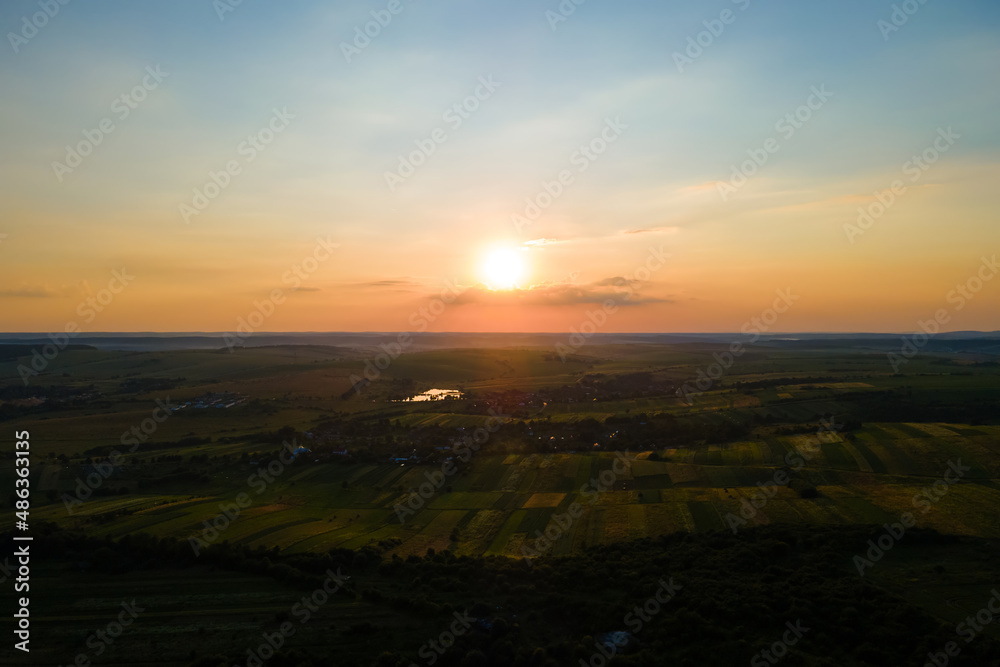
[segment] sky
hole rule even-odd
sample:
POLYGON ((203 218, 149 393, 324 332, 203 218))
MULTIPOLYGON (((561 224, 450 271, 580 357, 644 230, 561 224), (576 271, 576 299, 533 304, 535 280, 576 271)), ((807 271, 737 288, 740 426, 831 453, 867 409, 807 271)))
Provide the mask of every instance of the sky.
POLYGON ((0 331, 237 331, 576 331, 587 321, 603 332, 736 332, 762 314, 773 332, 910 332, 936 316, 948 330, 1000 330, 996 187, 1000 173, 1000 6, 994 0, 837 0, 722 0, 677 2, 380 0, 348 3, 297 1, 6 0, 0 9, 0 128, 0 331))

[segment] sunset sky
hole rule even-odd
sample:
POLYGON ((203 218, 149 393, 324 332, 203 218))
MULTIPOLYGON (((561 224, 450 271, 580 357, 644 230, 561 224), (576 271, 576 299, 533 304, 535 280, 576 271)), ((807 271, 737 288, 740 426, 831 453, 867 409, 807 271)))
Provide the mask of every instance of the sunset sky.
POLYGON ((949 330, 1000 330, 1000 285, 982 263, 1000 252, 997 194, 1000 166, 1000 5, 994 0, 909 0, 916 13, 894 15, 893 3, 868 0, 722 0, 686 2, 588 0, 563 17, 558 0, 314 2, 82 1, 59 5, 50 18, 35 1, 7 0, 0 9, 4 39, 0 59, 0 331, 46 332, 76 321, 84 331, 228 331, 280 289, 262 331, 403 331, 445 289, 460 293, 429 326, 432 331, 568 331, 609 298, 618 304, 603 332, 732 332, 773 304, 780 289, 798 296, 774 330, 910 332, 941 308, 950 312, 949 330), (982 285, 959 309, 948 293, 978 275, 982 285), (859 208, 880 212, 877 194, 892 204, 859 227, 859 208), (109 281, 116 292, 92 317, 86 299, 107 298, 109 281), (134 276, 122 290, 112 271, 134 276))

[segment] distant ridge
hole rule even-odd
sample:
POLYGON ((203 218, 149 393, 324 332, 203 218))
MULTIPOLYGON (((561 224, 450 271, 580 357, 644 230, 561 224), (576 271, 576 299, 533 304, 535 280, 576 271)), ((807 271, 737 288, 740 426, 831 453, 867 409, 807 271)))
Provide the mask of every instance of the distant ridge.
MULTIPOLYGON (((226 347, 223 332, 135 332, 90 333, 72 338, 72 344, 110 351, 215 350, 226 347)), ((437 333, 412 333, 412 342, 406 351, 465 348, 550 347, 565 341, 569 333, 479 333, 441 332, 437 333)), ((398 340, 399 332, 259 332, 246 339, 243 344, 247 347, 302 345, 363 349, 372 348, 398 340)), ((829 345, 871 346, 880 349, 898 345, 899 337, 913 333, 784 333, 762 334, 756 344, 789 347, 801 347, 825 341, 829 345)), ((749 341, 749 336, 738 332, 677 334, 659 333, 597 333, 588 338, 589 345, 658 344, 726 344, 749 341)), ((927 349, 950 349, 955 341, 997 342, 1000 347, 1000 332, 961 331, 942 333, 932 338, 927 349)), ((0 346, 36 346, 52 343, 47 333, 0 333, 0 346)))

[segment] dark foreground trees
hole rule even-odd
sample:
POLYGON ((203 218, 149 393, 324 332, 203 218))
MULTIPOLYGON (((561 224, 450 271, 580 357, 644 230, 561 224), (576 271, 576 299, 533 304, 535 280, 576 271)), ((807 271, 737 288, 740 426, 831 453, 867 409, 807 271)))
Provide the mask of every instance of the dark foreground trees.
MULTIPOLYGON (((207 565, 272 577, 296 592, 313 590, 331 566, 352 574, 345 594, 408 619, 424 642, 401 641, 378 621, 361 620, 328 630, 329 644, 295 645, 296 636, 264 663, 269 667, 308 667, 312 665, 446 666, 673 665, 689 666, 724 665, 853 666, 922 665, 952 642, 960 644, 962 652, 947 663, 952 666, 1000 666, 1000 645, 987 631, 966 643, 953 627, 873 583, 873 576, 859 577, 852 560, 882 534, 880 527, 825 527, 769 526, 728 533, 678 534, 593 548, 573 556, 540 558, 531 562, 500 557, 459 557, 447 551, 402 559, 388 553, 396 544, 293 555, 226 544, 213 545, 196 558, 186 543, 134 534, 116 541, 96 539, 46 526, 36 531, 35 558, 55 562, 75 581, 94 571, 120 573, 141 569, 171 568, 181 580, 187 567, 207 565), (616 631, 629 637, 612 650, 606 637, 616 631)), ((960 556, 996 569, 996 547, 982 540, 946 536, 912 528, 876 568, 894 568, 893 562, 922 563, 945 595, 950 577, 947 567, 933 568, 945 557, 960 556)), ((245 664, 246 654, 223 653, 194 645, 190 664, 202 667, 245 664)), ((218 647, 217 637, 205 637, 205 647, 218 647)), ((320 612, 313 622, 328 625, 320 612)), ((267 619, 270 628, 282 619, 267 619)))

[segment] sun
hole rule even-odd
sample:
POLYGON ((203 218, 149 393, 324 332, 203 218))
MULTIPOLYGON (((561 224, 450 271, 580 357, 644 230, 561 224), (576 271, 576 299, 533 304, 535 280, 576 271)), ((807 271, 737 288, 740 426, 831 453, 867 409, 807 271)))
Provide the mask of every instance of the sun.
POLYGON ((496 248, 487 253, 484 258, 481 268, 482 279, 491 290, 508 290, 517 288, 525 273, 525 264, 522 258, 522 253, 512 248, 496 248))

